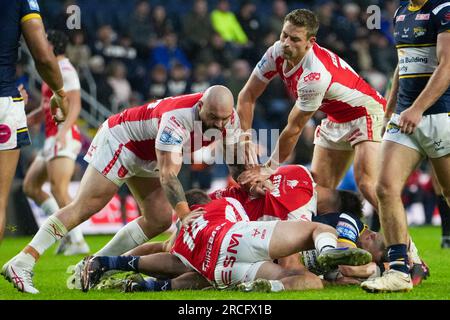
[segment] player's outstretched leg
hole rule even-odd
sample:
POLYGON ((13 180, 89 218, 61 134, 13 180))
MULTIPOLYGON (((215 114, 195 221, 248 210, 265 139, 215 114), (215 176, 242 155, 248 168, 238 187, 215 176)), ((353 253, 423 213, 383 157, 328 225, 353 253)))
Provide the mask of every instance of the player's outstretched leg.
POLYGON ((332 270, 336 268, 340 265, 346 265, 355 266, 367 264, 372 261, 372 255, 368 252, 362 249, 358 248, 335 248, 321 252, 317 259, 319 265, 323 270, 328 271, 332 270))

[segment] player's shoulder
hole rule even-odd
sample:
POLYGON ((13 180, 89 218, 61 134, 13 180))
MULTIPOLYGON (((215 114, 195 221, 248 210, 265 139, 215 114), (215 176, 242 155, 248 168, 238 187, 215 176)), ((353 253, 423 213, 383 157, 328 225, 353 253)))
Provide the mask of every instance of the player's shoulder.
POLYGON ((334 53, 328 49, 319 45, 319 44, 315 43, 311 49, 311 51, 306 58, 303 65, 303 69, 306 71, 319 72, 328 73, 330 72, 328 66, 332 64, 337 64, 338 56, 334 53))
POLYGON ((281 57, 283 52, 282 50, 282 46, 280 40, 279 40, 275 42, 267 51, 272 59, 276 60, 277 58, 281 57))
POLYGON ((443 12, 446 13, 449 11, 450 7, 450 1, 448 0, 429 0, 430 2, 430 6, 431 12, 435 15, 437 15, 443 12))

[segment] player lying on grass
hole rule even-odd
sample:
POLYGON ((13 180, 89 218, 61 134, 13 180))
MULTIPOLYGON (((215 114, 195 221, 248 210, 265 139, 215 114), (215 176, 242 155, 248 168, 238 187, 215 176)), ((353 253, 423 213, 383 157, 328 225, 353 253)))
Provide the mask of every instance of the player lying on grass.
MULTIPOLYGON (((204 192, 194 191, 185 195, 193 212, 186 216, 180 216, 183 225, 171 250, 172 255, 158 253, 157 262, 165 267, 160 270, 165 274, 181 267, 180 261, 187 267, 181 276, 188 277, 185 273, 195 271, 203 276, 217 289, 227 289, 239 286, 244 290, 249 286, 248 282, 252 282, 252 289, 268 291, 317 289, 323 288, 322 280, 307 271, 289 270, 273 262, 274 259, 285 257, 301 251, 315 248, 319 253, 317 260, 320 266, 326 270, 331 270, 341 264, 350 265, 361 265, 369 263, 372 259, 371 254, 364 250, 356 248, 337 248, 337 238, 335 229, 323 224, 306 221, 250 221, 243 207, 236 199, 228 198, 213 200, 204 192)), ((145 266, 147 257, 156 258, 149 256, 143 257, 130 256, 126 257, 86 257, 81 279, 82 288, 84 292, 96 285, 101 276, 108 268, 129 271, 141 271, 140 266, 145 266)), ((173 282, 165 281, 161 286, 168 286, 173 282)))
MULTIPOLYGON (((374 262, 367 265, 358 267, 344 266, 340 267, 341 274, 334 272, 332 280, 337 280, 343 276, 364 279, 380 273, 383 268, 382 259, 384 255, 384 248, 382 236, 368 229, 366 225, 361 222, 362 212, 362 204, 358 196, 352 192, 330 190, 315 185, 311 178, 307 169, 301 166, 293 165, 280 168, 269 178, 274 189, 265 192, 264 196, 259 196, 246 191, 244 187, 237 186, 219 190, 211 194, 211 198, 232 197, 238 200, 249 214, 250 220, 268 220, 307 219, 312 216, 314 220, 328 224, 337 229, 339 246, 357 246, 366 250, 372 254, 374 262), (319 216, 314 215, 316 204, 319 216), (346 212, 344 214, 328 212, 346 212)), ((164 251, 168 252, 174 239, 173 237, 164 243, 146 243, 124 255, 142 256, 164 251)), ((303 253, 303 260, 309 270, 318 274, 322 274, 316 263, 317 252, 313 250, 303 253)), ((283 264, 281 258, 279 263, 284 266, 304 271, 297 253, 288 264, 283 264)), ((417 284, 426 275, 422 272, 422 267, 420 259, 416 253, 415 279, 417 284)), ((152 274, 151 266, 145 270, 152 274)), ((74 286, 69 280, 69 288, 74 286)), ((360 281, 352 281, 356 283, 360 281)))

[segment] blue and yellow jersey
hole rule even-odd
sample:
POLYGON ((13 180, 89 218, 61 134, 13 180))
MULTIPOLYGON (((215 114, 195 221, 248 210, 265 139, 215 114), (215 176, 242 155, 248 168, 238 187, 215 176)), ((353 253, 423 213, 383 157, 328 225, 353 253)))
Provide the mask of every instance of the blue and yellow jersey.
POLYGON ((18 58, 19 41, 21 34, 21 23, 33 18, 40 18, 40 10, 37 0, 0 0, 0 97, 15 97, 20 96, 15 84, 16 65, 18 58))
MULTIPOLYGON (((400 113, 410 107, 423 90, 438 65, 436 50, 436 46, 438 34, 442 32, 450 32, 450 1, 446 0, 429 0, 419 7, 415 7, 408 3, 401 5, 397 10, 394 16, 394 36, 398 53, 399 81, 399 89, 396 113, 400 113)), ((424 115, 450 112, 450 88, 445 92, 432 107, 425 111, 424 115)))
POLYGON ((361 234, 369 227, 361 221, 356 215, 349 213, 328 213, 320 215, 313 216, 312 220, 315 222, 318 222, 329 225, 335 228, 337 232, 339 242, 343 242, 348 244, 353 247, 357 247, 357 243, 361 234))

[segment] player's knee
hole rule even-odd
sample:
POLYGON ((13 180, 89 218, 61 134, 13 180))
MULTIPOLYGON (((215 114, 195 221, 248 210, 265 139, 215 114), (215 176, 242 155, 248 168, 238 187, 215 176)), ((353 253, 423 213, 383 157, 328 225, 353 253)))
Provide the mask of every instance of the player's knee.
POLYGON ((401 195, 401 189, 397 187, 390 183, 382 182, 378 182, 375 187, 375 188, 377 199, 381 201, 392 197, 396 197, 401 195))
POLYGON ((172 218, 170 214, 167 215, 149 216, 144 215, 143 220, 144 218, 144 225, 151 227, 151 228, 160 232, 163 232, 170 228, 170 227, 172 223, 172 218))
POLYGON ((374 192, 374 181, 370 180, 372 179, 364 178, 366 179, 359 179, 361 180, 357 181, 357 185, 359 189, 363 195, 369 194, 373 194, 374 192))
POLYGON ((34 197, 36 193, 36 187, 27 179, 25 179, 23 184, 22 189, 25 195, 31 198, 35 198, 34 197))

